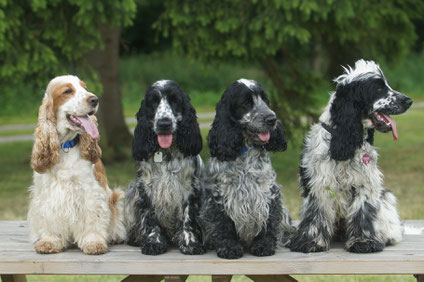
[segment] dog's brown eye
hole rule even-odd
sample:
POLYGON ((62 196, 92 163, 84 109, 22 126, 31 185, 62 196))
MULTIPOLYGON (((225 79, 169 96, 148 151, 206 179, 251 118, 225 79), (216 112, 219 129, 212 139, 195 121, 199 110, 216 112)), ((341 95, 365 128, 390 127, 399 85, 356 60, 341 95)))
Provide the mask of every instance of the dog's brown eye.
POLYGON ((62 93, 64 94, 72 94, 73 93, 72 89, 67 89, 67 90, 62 93))

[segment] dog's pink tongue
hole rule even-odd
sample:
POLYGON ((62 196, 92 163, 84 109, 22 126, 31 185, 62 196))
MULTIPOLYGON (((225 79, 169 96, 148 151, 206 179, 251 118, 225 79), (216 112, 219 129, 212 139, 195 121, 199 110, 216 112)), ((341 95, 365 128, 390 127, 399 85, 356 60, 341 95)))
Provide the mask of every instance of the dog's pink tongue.
POLYGON ((82 126, 85 130, 93 139, 97 139, 99 137, 99 133, 97 128, 93 121, 90 119, 88 115, 84 116, 76 116, 76 117, 82 124, 82 126))
POLYGON ((268 142, 270 138, 270 133, 268 130, 267 132, 261 133, 259 133, 257 134, 259 138, 262 142, 268 142))
POLYGON ((173 135, 171 134, 159 134, 161 135, 157 135, 158 141, 160 147, 165 149, 170 147, 172 143, 173 135))
POLYGON ((389 121, 391 125, 393 138, 395 141, 398 140, 398 136, 397 132, 396 123, 390 116, 386 115, 383 114, 384 117, 389 121))

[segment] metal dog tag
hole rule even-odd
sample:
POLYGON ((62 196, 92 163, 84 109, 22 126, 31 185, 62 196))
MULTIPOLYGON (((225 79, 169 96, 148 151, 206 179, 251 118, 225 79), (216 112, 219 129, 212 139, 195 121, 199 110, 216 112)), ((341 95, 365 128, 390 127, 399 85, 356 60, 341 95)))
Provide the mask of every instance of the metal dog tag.
POLYGON ((154 155, 154 162, 158 163, 162 162, 163 158, 162 152, 156 152, 154 155))

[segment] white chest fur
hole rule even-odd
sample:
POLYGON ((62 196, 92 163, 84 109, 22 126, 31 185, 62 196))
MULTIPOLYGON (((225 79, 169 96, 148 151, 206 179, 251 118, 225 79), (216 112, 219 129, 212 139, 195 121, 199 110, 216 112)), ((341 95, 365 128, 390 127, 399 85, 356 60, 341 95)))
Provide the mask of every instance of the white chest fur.
MULTIPOLYGON (((86 219, 88 215, 92 214, 95 207, 99 210, 108 211, 109 196, 106 190, 99 184, 94 175, 94 165, 90 162, 81 158, 78 145, 67 152, 60 152, 60 161, 52 168, 45 173, 41 174, 34 172, 34 185, 30 187, 31 193, 30 211, 28 216, 29 220, 33 218, 31 226, 33 230, 38 230, 40 222, 62 222, 56 228, 60 234, 69 234, 68 237, 72 242, 74 227, 79 225, 86 219)), ((102 213, 103 218, 109 218, 103 211, 102 213)))
POLYGON ((266 224, 269 214, 269 203, 272 198, 271 189, 275 182, 276 178, 275 172, 272 168, 270 158, 268 153, 262 149, 250 148, 249 150, 234 161, 228 162, 221 162, 214 158, 211 159, 208 165, 208 173, 215 181, 216 192, 221 196, 222 204, 227 214, 233 221, 235 225, 237 233, 242 240, 249 242, 257 235, 266 224))
POLYGON ((179 152, 173 150, 172 156, 168 161, 165 157, 161 162, 155 162, 152 157, 150 160, 139 163, 138 171, 141 175, 145 190, 155 210, 156 217, 162 226, 171 229, 175 228, 176 221, 182 217, 183 213, 183 204, 187 201, 189 196, 192 191, 193 177, 195 174, 196 166, 193 158, 186 158, 179 152))
POLYGON ((305 169, 306 175, 310 180, 311 192, 321 199, 319 193, 332 194, 336 200, 335 203, 339 208, 342 214, 346 214, 346 208, 352 200, 353 187, 357 192, 366 189, 369 196, 375 197, 379 197, 379 192, 383 182, 383 177, 377 165, 378 154, 375 148, 366 141, 367 135, 364 135, 364 142, 361 147, 356 150, 353 158, 345 161, 338 161, 331 159, 329 154, 331 135, 318 124, 313 126, 311 132, 305 140, 305 148, 302 159, 302 167, 305 169))

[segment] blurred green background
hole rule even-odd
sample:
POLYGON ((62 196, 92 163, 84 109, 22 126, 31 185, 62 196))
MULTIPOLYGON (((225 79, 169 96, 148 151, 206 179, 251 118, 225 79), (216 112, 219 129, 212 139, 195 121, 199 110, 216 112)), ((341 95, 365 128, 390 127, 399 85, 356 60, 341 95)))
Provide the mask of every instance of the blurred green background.
MULTIPOLYGON (((332 78, 342 73, 341 65, 353 65, 358 58, 373 59, 379 63, 393 88, 411 97, 414 101, 413 107, 403 115, 395 117, 398 126, 399 140, 394 142, 390 134, 377 133, 375 142, 380 154, 380 165, 385 177, 385 184, 398 198, 398 207, 402 219, 424 219, 424 209, 421 196, 424 186, 422 163, 424 148, 424 49, 424 2, 420 0, 397 1, 333 0, 216 1, 152 0, 91 1, 73 0, 36 0, 22 1, 0 0, 0 220, 25 219, 28 205, 28 188, 31 184, 32 171, 29 165, 32 143, 30 139, 46 84, 54 76, 68 73, 77 75, 88 84, 89 90, 101 97, 113 97, 115 102, 111 106, 101 101, 99 114, 104 158, 110 186, 125 188, 135 176, 134 163, 130 156, 131 128, 135 126, 134 116, 148 86, 158 79, 173 79, 189 94, 203 125, 204 149, 201 154, 205 161, 210 155, 205 141, 216 104, 227 85, 242 77, 257 80, 264 86, 280 119, 290 134, 290 142, 287 152, 272 154, 273 165, 283 186, 284 201, 296 220, 302 198, 297 188, 299 158, 303 137, 310 124, 316 120, 334 88, 332 78), (114 116, 119 128, 102 123, 105 114, 114 116)), ((298 281, 413 281, 413 276, 297 276, 298 281)), ((118 281, 123 277, 109 276, 29 276, 30 281, 118 281)), ((192 277, 190 281, 208 281, 208 277, 192 277)), ((244 276, 234 281, 249 281, 244 276)))

